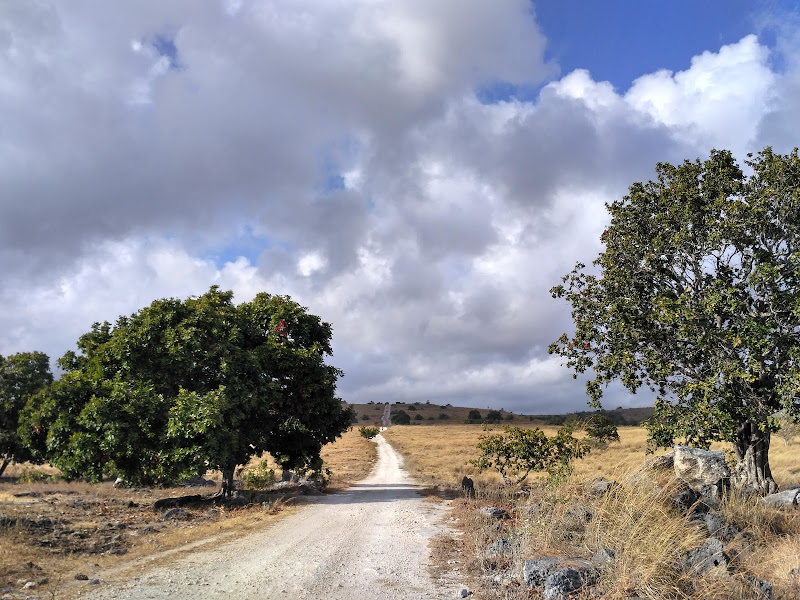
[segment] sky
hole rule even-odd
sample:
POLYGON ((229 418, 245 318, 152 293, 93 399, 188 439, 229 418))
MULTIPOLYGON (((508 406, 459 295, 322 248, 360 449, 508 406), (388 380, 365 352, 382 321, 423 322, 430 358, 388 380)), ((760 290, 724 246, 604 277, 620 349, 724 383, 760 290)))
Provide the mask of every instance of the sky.
MULTIPOLYGON (((0 14, 0 355, 39 349, 56 360, 96 323, 131 314, 158 298, 198 296, 217 284, 243 303, 262 291, 289 296, 334 326, 332 364, 345 371, 337 390, 346 402, 429 402, 547 414, 587 409, 584 388, 546 347, 571 326, 570 306, 548 292, 578 261, 590 263, 602 249, 598 238, 609 221, 604 204, 621 198, 633 182, 653 179, 655 163, 707 157, 711 148, 729 149, 741 160, 768 145, 785 154, 800 142, 800 7, 797 2, 724 0, 654 2, 565 0, 206 0, 142 0, 124 2, 3 0, 0 14)), ((609 388, 605 407, 652 405, 653 397, 609 388)))

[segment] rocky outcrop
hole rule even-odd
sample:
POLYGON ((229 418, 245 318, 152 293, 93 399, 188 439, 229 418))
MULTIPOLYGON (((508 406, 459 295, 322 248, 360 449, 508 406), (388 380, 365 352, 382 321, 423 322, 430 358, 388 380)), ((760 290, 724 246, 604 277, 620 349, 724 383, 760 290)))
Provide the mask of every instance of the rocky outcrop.
POLYGON ((524 561, 522 576, 526 586, 530 589, 537 589, 546 600, 566 600, 575 592, 593 584, 598 580, 599 574, 597 569, 591 562, 584 559, 577 558, 539 557, 524 561))
POLYGON ((723 495, 730 487, 731 472, 725 461, 723 451, 712 451, 684 446, 674 446, 674 472, 676 477, 685 483, 702 497, 707 504, 718 505, 723 495))
POLYGON ((762 505, 774 508, 797 508, 800 501, 800 488, 791 489, 776 493, 767 495, 759 500, 762 505))

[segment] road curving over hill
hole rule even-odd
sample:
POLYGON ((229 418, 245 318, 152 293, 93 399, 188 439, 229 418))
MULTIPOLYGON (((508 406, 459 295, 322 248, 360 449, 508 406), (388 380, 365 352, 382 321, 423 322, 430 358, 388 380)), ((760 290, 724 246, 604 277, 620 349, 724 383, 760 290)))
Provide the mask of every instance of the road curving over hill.
POLYGON ((444 503, 424 502, 417 491, 419 487, 402 468, 402 458, 381 436, 377 436, 378 460, 371 476, 345 491, 325 497, 267 528, 209 550, 203 550, 178 559, 167 568, 159 568, 129 582, 106 581, 85 597, 97 600, 122 599, 173 599, 193 600, 228 597, 244 600, 281 599, 348 600, 439 599, 456 597, 457 585, 433 581, 427 572, 428 540, 446 530, 442 522, 446 507, 444 503))

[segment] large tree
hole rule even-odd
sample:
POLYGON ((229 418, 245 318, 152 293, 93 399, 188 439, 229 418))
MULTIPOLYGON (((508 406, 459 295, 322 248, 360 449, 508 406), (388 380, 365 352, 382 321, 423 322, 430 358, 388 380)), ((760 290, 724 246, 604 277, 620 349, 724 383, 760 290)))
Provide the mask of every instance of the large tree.
POLYGON ((17 433, 20 413, 29 397, 48 386, 54 380, 50 369, 48 356, 41 352, 22 352, 5 357, 0 354, 0 455, 0 477, 11 461, 22 461, 30 459, 31 455, 17 433))
POLYGON ((69 352, 58 362, 65 372, 48 393, 35 397, 26 410, 22 430, 32 446, 42 452, 69 477, 86 476, 96 481, 106 473, 117 473, 133 483, 161 483, 201 473, 208 467, 223 471, 223 493, 232 491, 235 468, 255 454, 270 452, 284 467, 320 469, 320 448, 340 435, 351 423, 351 414, 334 394, 340 371, 324 362, 331 353, 331 327, 288 297, 259 294, 251 301, 234 306, 231 293, 214 288, 197 298, 159 300, 129 317, 120 317, 114 326, 98 323, 78 341, 79 353, 69 352))
POLYGON ((597 407, 604 387, 612 380, 618 379, 633 393, 643 385, 656 392, 655 415, 649 425, 652 443, 664 448, 680 437, 693 446, 707 447, 712 441, 732 441, 737 459, 735 478, 741 486, 766 494, 777 489, 769 467, 770 434, 777 428, 773 415, 780 410, 797 418, 800 413, 800 164, 796 150, 789 155, 780 155, 767 148, 747 161, 748 172, 746 176, 728 151, 712 151, 708 160, 656 165, 657 180, 632 184, 628 196, 607 206, 612 221, 600 238, 605 248, 589 268, 580 263, 551 291, 554 297, 565 298, 571 305, 576 331, 563 335, 550 347, 576 373, 593 372, 586 391, 597 407))

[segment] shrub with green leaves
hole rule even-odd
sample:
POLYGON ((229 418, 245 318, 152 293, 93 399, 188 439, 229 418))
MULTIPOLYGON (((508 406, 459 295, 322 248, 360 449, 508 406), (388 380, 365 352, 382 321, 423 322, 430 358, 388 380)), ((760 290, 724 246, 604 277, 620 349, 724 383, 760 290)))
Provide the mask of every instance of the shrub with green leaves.
POLYGON ((359 432, 361 436, 367 439, 371 439, 378 435, 380 431, 378 427, 370 426, 359 427, 359 432))
POLYGON ((242 484, 247 489, 263 489, 275 482, 276 478, 274 469, 270 468, 266 459, 260 461, 256 467, 245 472, 242 476, 242 484))
POLYGON ((587 441, 573 437, 573 426, 567 425, 560 428, 555 437, 549 438, 540 428, 525 428, 506 426, 503 434, 495 433, 480 436, 478 446, 482 456, 468 462, 477 467, 480 472, 490 469, 496 469, 507 483, 520 484, 533 472, 547 471, 554 479, 561 479, 571 472, 571 462, 584 456, 591 450, 587 441))

